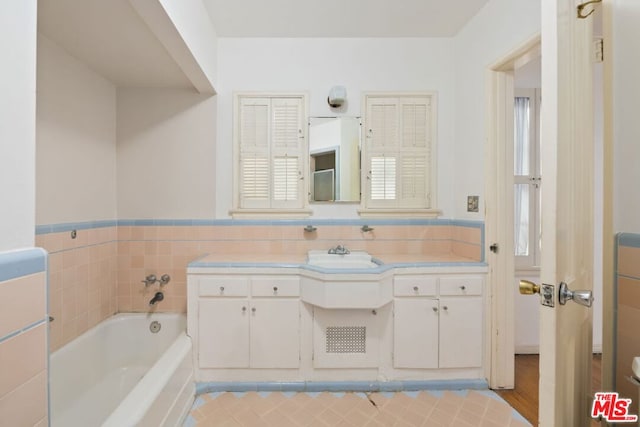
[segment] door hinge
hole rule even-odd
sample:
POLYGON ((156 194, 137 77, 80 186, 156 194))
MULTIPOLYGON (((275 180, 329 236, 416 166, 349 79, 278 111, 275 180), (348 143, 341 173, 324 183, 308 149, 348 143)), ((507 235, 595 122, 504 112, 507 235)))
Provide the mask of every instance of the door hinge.
POLYGON ((593 58, 595 63, 602 63, 604 59, 604 45, 603 38, 595 38, 593 42, 593 58))

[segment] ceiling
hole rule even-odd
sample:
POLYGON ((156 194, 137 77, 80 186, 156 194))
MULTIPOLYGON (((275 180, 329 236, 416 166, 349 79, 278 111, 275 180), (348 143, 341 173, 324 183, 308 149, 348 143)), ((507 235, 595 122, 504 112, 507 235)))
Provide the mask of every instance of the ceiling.
POLYGON ((450 37, 455 35, 489 0, 268 0, 203 0, 208 10, 219 37, 432 37, 450 37))
MULTIPOLYGON (((449 37, 455 35, 489 0, 261 0, 203 0, 219 37, 449 37)), ((69 54, 78 59, 119 87, 144 87, 193 88, 192 84, 166 49, 141 18, 128 0, 38 0, 38 28, 41 33, 65 49, 69 54)))
POLYGON ((194 87, 164 47, 133 8, 128 0, 38 0, 38 31, 62 47, 70 54, 84 63, 119 87, 154 87, 187 88, 194 87))

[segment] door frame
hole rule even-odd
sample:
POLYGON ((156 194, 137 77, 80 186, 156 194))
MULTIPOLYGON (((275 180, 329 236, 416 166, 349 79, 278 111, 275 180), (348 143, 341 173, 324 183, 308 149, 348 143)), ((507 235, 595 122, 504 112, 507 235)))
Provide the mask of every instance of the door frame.
POLYGON ((515 384, 514 369, 515 277, 513 191, 514 180, 513 173, 513 138, 514 70, 540 55, 541 45, 541 34, 537 33, 487 68, 485 81, 486 95, 486 125, 487 133, 485 155, 485 235, 488 249, 495 242, 498 246, 497 252, 485 250, 488 266, 487 282, 489 286, 490 301, 489 338, 487 356, 491 363, 487 366, 490 389, 513 388, 515 384))

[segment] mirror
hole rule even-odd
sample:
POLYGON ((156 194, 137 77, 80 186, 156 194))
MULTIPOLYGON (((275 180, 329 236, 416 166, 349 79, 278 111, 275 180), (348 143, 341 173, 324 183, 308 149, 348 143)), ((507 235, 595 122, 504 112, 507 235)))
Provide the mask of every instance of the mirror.
POLYGON ((310 183, 310 202, 360 202, 360 136, 361 122, 360 117, 346 117, 310 117, 309 122, 310 183))

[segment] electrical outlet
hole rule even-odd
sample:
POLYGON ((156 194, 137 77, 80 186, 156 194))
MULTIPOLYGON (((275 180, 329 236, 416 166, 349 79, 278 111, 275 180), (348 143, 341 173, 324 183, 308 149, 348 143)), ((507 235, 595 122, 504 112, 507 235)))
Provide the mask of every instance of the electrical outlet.
POLYGON ((467 211, 470 212, 479 212, 479 196, 468 196, 467 199, 467 211))

